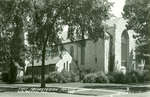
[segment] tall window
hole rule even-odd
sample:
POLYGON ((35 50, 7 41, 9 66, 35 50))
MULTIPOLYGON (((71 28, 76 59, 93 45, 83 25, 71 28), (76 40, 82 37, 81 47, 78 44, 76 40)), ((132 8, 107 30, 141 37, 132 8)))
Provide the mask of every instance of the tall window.
POLYGON ((70 48, 70 54, 73 58, 74 56, 74 49, 72 45, 70 48))
POLYGON ((121 39, 121 65, 127 67, 128 63, 129 53, 129 37, 127 32, 125 30, 122 34, 121 39))

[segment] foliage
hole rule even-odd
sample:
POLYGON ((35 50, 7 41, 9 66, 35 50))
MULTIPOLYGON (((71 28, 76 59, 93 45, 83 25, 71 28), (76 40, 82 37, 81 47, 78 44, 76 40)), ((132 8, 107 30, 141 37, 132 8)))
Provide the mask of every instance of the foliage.
POLYGON ((26 14, 29 9, 29 4, 28 0, 1 0, 0 3, 0 46, 0 65, 4 66, 5 65, 9 66, 5 69, 10 68, 9 79, 10 82, 14 82, 16 78, 15 77, 17 73, 16 73, 15 69, 14 72, 12 71, 15 66, 11 66, 15 64, 13 63, 16 62, 21 66, 24 66, 24 38, 23 40, 24 34, 23 35, 24 29, 24 19, 26 18, 26 14))
POLYGON ((150 72, 150 71, 144 71, 144 81, 150 81, 150 74, 149 76, 150 72))
POLYGON ((4 82, 7 82, 8 80, 8 72, 2 72, 2 76, 1 74, 2 78, 3 83, 4 82))
POLYGON ((97 75, 96 82, 99 83, 109 83, 109 80, 106 74, 103 73, 105 72, 98 72, 97 75))
POLYGON ((5 1, 7 0, 4 0, 0 1, 0 33, 0 38, 1 42, 0 42, 2 46, 1 47, 1 52, 3 55, 2 57, 1 55, 1 60, 5 62, 2 63, 7 63, 7 65, 10 61, 11 60, 15 60, 17 62, 22 64, 23 65, 21 62, 22 62, 22 58, 21 55, 20 55, 23 50, 24 46, 23 41, 24 41, 22 36, 20 35, 23 35, 24 27, 24 19, 26 16, 27 11, 29 10, 28 7, 29 6, 27 2, 29 1, 25 0, 21 1, 17 0, 11 0, 5 1))
POLYGON ((74 82, 79 81, 79 78, 78 77, 75 73, 71 72, 63 71, 61 72, 53 72, 48 75, 46 75, 46 82, 49 83, 63 83, 74 82))
POLYGON ((96 81, 97 75, 94 73, 88 73, 90 74, 86 74, 83 80, 84 83, 96 83, 96 81))
MULTIPOLYGON (((32 80, 32 76, 30 75, 25 75, 23 78, 23 82, 28 83, 32 83, 33 81, 32 80)), ((39 83, 40 81, 40 77, 36 76, 34 76, 34 81, 35 83, 39 83)))
POLYGON ((109 80, 111 81, 109 82, 116 83, 125 83, 126 82, 125 75, 123 73, 119 72, 112 72, 107 75, 109 80))
POLYGON ((17 73, 17 67, 12 63, 11 63, 8 68, 8 71, 6 71, 2 72, 2 79, 4 82, 13 83, 16 81, 17 73))
POLYGON ((107 75, 110 83, 119 83, 123 84, 134 83, 142 83, 146 80, 144 80, 144 74, 146 74, 141 71, 129 71, 131 72, 126 72, 128 73, 124 74, 120 72, 114 72, 110 73, 107 75))
POLYGON ((142 71, 131 71, 127 73, 126 76, 126 82, 129 83, 143 83, 145 81, 144 78, 144 72, 142 71))
POLYGON ((9 66, 10 70, 9 68, 8 75, 9 73, 8 77, 8 81, 9 83, 13 83, 16 82, 17 76, 17 68, 13 62, 11 62, 11 64, 9 66))
POLYGON ((38 58, 42 60, 41 81, 41 87, 45 87, 45 72, 44 68, 46 56, 47 58, 51 52, 58 52, 58 44, 61 44, 62 38, 60 35, 63 31, 64 26, 68 25, 68 38, 73 41, 76 40, 84 39, 85 35, 92 39, 96 40, 100 37, 103 38, 104 34, 102 22, 107 19, 108 19, 109 15, 109 11, 111 4, 107 1, 109 0, 31 0, 2 0, 0 3, 0 45, 2 45, 0 51, 1 49, 0 54, 5 56, 0 57, 0 60, 3 61, 7 64, 13 60, 19 63, 19 64, 23 64, 23 62, 25 54, 20 52, 24 52, 24 45, 22 40, 23 38, 24 37, 20 38, 21 35, 26 32, 28 33, 28 37, 29 49, 34 45, 34 47, 37 51, 36 54, 41 58, 38 58))
POLYGON ((145 59, 146 60, 146 64, 149 64, 150 60, 149 58, 150 50, 149 46, 150 44, 149 38, 150 36, 150 1, 148 0, 126 0, 126 5, 125 3, 123 16, 126 20, 127 18, 127 24, 126 26, 127 30, 134 30, 136 33, 137 34, 133 37, 136 38, 137 46, 136 50, 137 54, 136 58, 138 61, 142 59, 145 59))
POLYGON ((51 50, 46 48, 56 48, 52 50, 58 51, 58 47, 57 49, 58 44, 61 44, 62 38, 61 36, 60 38, 60 34, 62 34, 64 26, 68 25, 68 38, 73 41, 77 39, 84 39, 84 35, 88 35, 88 37, 96 40, 97 38, 102 37, 103 37, 104 32, 103 30, 102 21, 107 19, 109 14, 108 12, 110 8, 111 4, 106 0, 44 0, 40 1, 36 1, 32 2, 31 13, 28 18, 29 18, 27 22, 29 24, 28 27, 28 40, 30 45, 36 44, 35 45, 35 46, 39 51, 39 55, 41 56, 42 62, 42 73, 41 78, 42 76, 42 82, 41 86, 45 88, 44 79, 44 73, 45 75, 44 69, 45 61, 45 57, 49 56, 48 52, 54 52, 51 50))
POLYGON ((46 82, 49 83, 56 83, 63 82, 64 79, 62 75, 57 72, 53 72, 49 74, 46 78, 46 82))
POLYGON ((76 75, 76 74, 72 72, 63 71, 61 72, 53 72, 48 75, 46 75, 46 82, 49 83, 63 83, 74 82, 79 81, 79 79, 76 75))
POLYGON ((138 83, 138 77, 136 72, 134 71, 127 73, 126 76, 126 82, 129 83, 138 83))
POLYGON ((83 80, 84 83, 109 83, 109 80, 107 76, 102 72, 97 72, 99 73, 92 73, 86 74, 83 80))

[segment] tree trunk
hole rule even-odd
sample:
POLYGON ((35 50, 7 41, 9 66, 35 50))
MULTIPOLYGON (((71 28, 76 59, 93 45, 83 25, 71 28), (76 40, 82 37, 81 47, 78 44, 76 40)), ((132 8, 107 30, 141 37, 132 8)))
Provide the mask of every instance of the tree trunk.
POLYGON ((46 49, 46 45, 44 45, 42 52, 42 61, 41 74, 41 88, 45 88, 45 59, 46 49))
POLYGON ((85 63, 85 44, 86 46, 85 42, 86 44, 84 37, 84 31, 82 29, 82 34, 81 38, 82 36, 81 45, 81 65, 84 65, 85 63))
POLYGON ((85 40, 83 40, 85 39, 81 40, 81 65, 85 65, 85 40))
POLYGON ((45 42, 44 40, 42 51, 42 61, 41 74, 41 88, 45 88, 45 61, 46 51, 46 47, 49 36, 49 33, 47 31, 45 42))
POLYGON ((34 83, 34 53, 32 56, 32 83, 34 83))

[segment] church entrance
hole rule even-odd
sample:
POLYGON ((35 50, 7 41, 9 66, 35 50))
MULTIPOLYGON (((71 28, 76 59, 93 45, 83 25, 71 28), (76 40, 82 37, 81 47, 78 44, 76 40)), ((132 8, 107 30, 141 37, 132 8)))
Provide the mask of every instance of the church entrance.
POLYGON ((126 68, 128 71, 128 65, 129 61, 128 63, 129 57, 129 37, 127 32, 125 30, 122 34, 121 39, 121 66, 127 67, 126 68))

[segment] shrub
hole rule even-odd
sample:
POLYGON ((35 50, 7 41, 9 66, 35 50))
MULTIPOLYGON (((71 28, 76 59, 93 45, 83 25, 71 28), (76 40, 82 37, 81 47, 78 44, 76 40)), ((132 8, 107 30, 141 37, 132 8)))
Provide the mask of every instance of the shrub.
POLYGON ((124 74, 120 72, 114 72, 110 73, 107 75, 110 83, 122 83, 120 84, 129 83, 133 83, 144 82, 144 74, 143 76, 144 73, 140 71, 129 71, 131 72, 127 72, 124 76, 124 74))
POLYGON ((109 83, 109 80, 107 76, 102 72, 97 72, 99 73, 90 73, 86 75, 85 76, 83 80, 84 83, 109 83))
POLYGON ((3 83, 4 82, 8 82, 8 72, 2 72, 2 76, 1 74, 2 78, 3 83))
POLYGON ((71 82, 79 82, 80 80, 79 75, 76 73, 72 71, 70 71, 71 77, 71 82))
POLYGON ((71 73, 66 71, 63 71, 60 73, 61 79, 60 78, 61 82, 66 83, 71 82, 72 81, 71 77, 71 73))
POLYGON ((79 80, 79 77, 73 72, 61 71, 63 72, 53 72, 48 75, 47 74, 46 81, 48 83, 63 83, 74 82, 79 80))
POLYGON ((126 74, 126 83, 138 83, 138 79, 136 73, 134 72, 130 72, 126 74))
POLYGON ((138 82, 143 83, 144 81, 144 72, 142 71, 135 71, 135 75, 137 76, 138 82))
POLYGON ((97 75, 96 79, 96 83, 109 83, 109 80, 107 76, 102 72, 99 72, 95 74, 97 75))
MULTIPOLYGON (((32 83, 32 75, 25 75, 23 78, 23 82, 28 83, 32 83)), ((34 81, 35 83, 39 83, 40 81, 40 77, 36 76, 34 76, 34 81)))
POLYGON ((96 83, 96 79, 97 77, 96 73, 88 73, 90 74, 86 74, 83 80, 84 83, 96 83))
POLYGON ((135 83, 144 82, 144 72, 142 71, 131 71, 127 73, 126 76, 126 82, 129 83, 135 83))
POLYGON ((150 81, 150 71, 145 71, 144 74, 144 81, 150 81))
POLYGON ((115 83, 125 83, 126 79, 124 74, 121 72, 113 72, 111 73, 110 73, 107 75, 110 82, 115 83))
POLYGON ((107 76, 110 84, 111 83, 115 83, 115 79, 113 75, 109 74, 107 74, 107 76))
POLYGON ((58 72, 54 72, 50 73, 50 74, 46 76, 46 82, 49 83, 55 83, 59 81, 59 76, 58 72))
POLYGON ((16 80, 17 76, 17 65, 16 67, 14 63, 12 63, 9 65, 10 67, 8 74, 8 81, 9 83, 13 83, 16 82, 17 78, 16 80))

